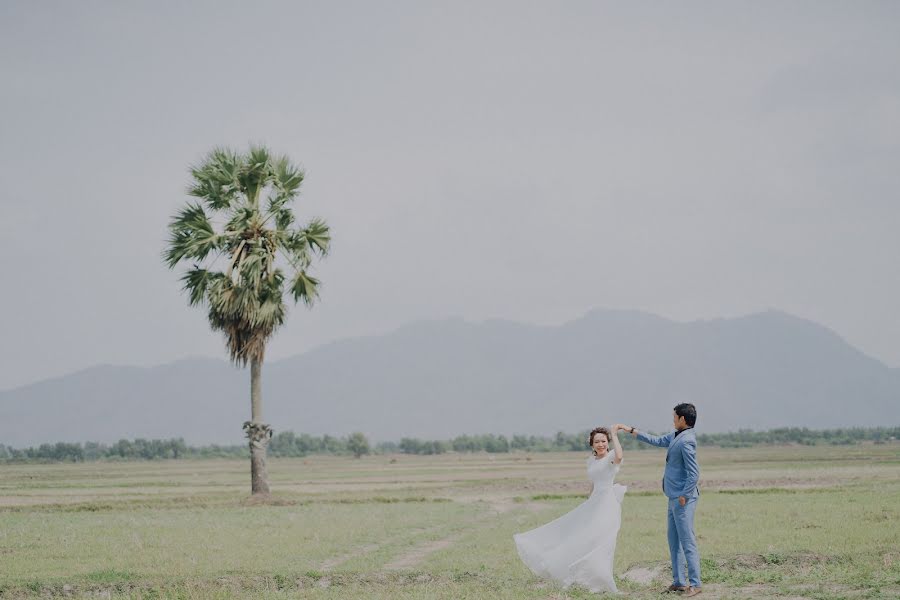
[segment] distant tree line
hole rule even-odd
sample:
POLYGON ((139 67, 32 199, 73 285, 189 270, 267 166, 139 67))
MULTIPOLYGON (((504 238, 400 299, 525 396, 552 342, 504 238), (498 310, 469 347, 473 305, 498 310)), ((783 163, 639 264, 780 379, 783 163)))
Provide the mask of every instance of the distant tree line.
POLYGON ((746 447, 760 445, 780 445, 789 444, 812 445, 852 445, 867 441, 877 443, 883 443, 900 439, 900 426, 896 427, 864 428, 854 428, 823 430, 814 430, 806 428, 780 428, 764 431, 740 430, 736 432, 707 434, 701 433, 697 435, 698 445, 713 445, 721 447, 746 447))
MULTIPOLYGON (((462 435, 449 440, 423 440, 416 438, 402 438, 399 443, 381 443, 377 447, 380 452, 399 452, 409 454, 441 454, 452 451, 460 453, 467 452, 505 453, 517 451, 542 452, 577 451, 588 451, 588 431, 573 434, 558 432, 554 437, 515 435, 510 437, 500 434, 462 435)), ((620 437, 624 447, 636 447, 636 440, 620 437)))
MULTIPOLYGON (((398 442, 382 442, 372 445, 363 433, 356 432, 345 437, 321 436, 285 431, 274 435, 269 446, 269 455, 276 457, 301 457, 309 455, 344 455, 360 457, 364 455, 400 453, 418 455, 433 455, 451 452, 464 453, 485 452, 489 453, 587 451, 587 431, 573 434, 559 432, 553 436, 515 435, 508 437, 501 434, 461 435, 449 440, 426 440, 415 438, 403 438, 398 442)), ((0 444, 0 462, 78 462, 102 460, 146 460, 216 458, 249 458, 247 444, 188 446, 182 438, 164 440, 139 438, 132 440, 123 439, 109 445, 95 442, 42 444, 36 447, 17 449, 0 444)), ((825 430, 814 430, 806 428, 782 428, 765 431, 742 430, 726 433, 701 433, 697 435, 700 446, 741 447, 793 444, 806 445, 852 445, 864 442, 885 443, 900 439, 900 427, 886 428, 856 428, 825 430)), ((620 439, 625 449, 649 449, 629 435, 621 435, 620 439)))
MULTIPOLYGON (((94 442, 42 444, 36 447, 17 449, 0 444, 0 461, 13 462, 77 462, 101 460, 142 460, 216 458, 249 458, 248 444, 188 446, 181 437, 164 440, 138 438, 133 440, 122 439, 111 445, 94 442)), ((372 452, 372 448, 364 434, 357 432, 342 438, 326 435, 319 437, 306 434, 298 435, 291 431, 286 431, 273 436, 269 446, 269 455, 281 457, 300 457, 313 454, 353 455, 358 457, 372 452)))
POLYGON ((249 451, 245 446, 235 447, 213 445, 201 447, 189 447, 181 437, 165 440, 156 439, 150 440, 140 438, 133 440, 123 439, 110 445, 95 442, 75 443, 58 442, 54 444, 46 443, 36 447, 17 449, 0 444, 0 460, 11 461, 54 462, 76 462, 102 460, 139 460, 249 456, 249 451), (238 449, 242 450, 242 454, 234 451, 238 449))

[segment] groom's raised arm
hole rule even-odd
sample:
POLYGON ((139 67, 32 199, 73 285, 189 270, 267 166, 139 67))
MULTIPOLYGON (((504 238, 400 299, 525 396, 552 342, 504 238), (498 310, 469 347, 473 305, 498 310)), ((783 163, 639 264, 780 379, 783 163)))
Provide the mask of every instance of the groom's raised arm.
POLYGON ((638 440, 651 445, 659 447, 668 447, 674 437, 675 431, 662 436, 653 436, 640 431, 635 430, 634 435, 638 440))

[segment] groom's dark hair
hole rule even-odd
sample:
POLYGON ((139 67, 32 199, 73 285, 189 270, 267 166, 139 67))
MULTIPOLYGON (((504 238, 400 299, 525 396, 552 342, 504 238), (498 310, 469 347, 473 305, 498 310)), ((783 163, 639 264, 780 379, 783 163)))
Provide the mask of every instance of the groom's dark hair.
POLYGON ((695 406, 689 403, 681 403, 674 407, 675 414, 681 417, 684 417, 686 423, 689 427, 693 427, 696 422, 697 414, 695 406))

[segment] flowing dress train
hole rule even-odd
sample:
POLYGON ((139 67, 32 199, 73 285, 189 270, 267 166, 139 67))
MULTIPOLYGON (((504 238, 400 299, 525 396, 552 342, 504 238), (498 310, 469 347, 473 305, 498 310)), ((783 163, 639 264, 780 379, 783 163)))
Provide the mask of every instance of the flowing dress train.
POLYGON ((621 504, 627 487, 612 483, 621 465, 613 463, 614 452, 610 452, 600 460, 592 456, 588 458, 587 471, 594 488, 589 498, 570 512, 538 528, 513 536, 521 559, 536 575, 558 581, 567 587, 574 584, 583 586, 594 592, 608 591, 617 592, 612 570, 617 536, 621 521, 621 504))

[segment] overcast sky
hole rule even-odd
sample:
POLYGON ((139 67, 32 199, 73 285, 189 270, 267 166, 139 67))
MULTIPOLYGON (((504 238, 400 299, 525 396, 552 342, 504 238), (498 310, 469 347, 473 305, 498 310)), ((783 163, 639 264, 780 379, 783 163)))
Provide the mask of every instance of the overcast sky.
POLYGON ((270 359, 292 355, 329 340, 383 332, 409 321, 452 316, 552 324, 574 319, 594 307, 641 309, 678 320, 729 317, 774 307, 827 325, 866 353, 900 367, 900 3, 894 2, 453 2, 40 2, 7 0, 0 5, 0 251, 2 291, 0 390, 101 363, 151 365, 191 356, 225 357, 223 342, 207 328, 204 311, 188 308, 177 279, 160 261, 169 217, 186 202, 187 168, 217 144, 242 149, 257 140, 303 164, 308 174, 296 212, 326 218, 333 230, 333 253, 317 271, 324 284, 321 302, 313 311, 297 308, 271 345, 270 359))

